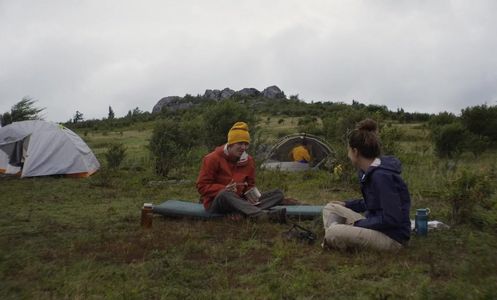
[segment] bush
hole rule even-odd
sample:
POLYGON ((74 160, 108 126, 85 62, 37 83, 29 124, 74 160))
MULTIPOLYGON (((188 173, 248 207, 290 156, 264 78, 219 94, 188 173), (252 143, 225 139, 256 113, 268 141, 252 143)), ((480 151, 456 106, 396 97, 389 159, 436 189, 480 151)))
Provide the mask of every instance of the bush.
POLYGON ((318 119, 316 117, 310 116, 306 116, 304 117, 299 119, 298 124, 298 131, 302 133, 307 133, 315 135, 322 135, 323 131, 322 126, 318 123, 318 119))
POLYGON ((434 143, 436 154, 440 157, 446 157, 451 158, 461 153, 464 149, 467 144, 468 132, 460 122, 453 123, 437 127, 432 131, 432 139, 434 143))
POLYGON ((189 148, 203 144, 205 138, 206 132, 204 121, 201 115, 192 113, 185 113, 182 117, 177 123, 178 128, 181 133, 182 138, 181 143, 185 148, 189 148))
POLYGON ((462 112, 461 119, 468 131, 478 136, 483 136, 488 138, 493 141, 497 141, 497 106, 492 106, 482 105, 480 106, 470 107, 463 110, 462 112))
POLYGON ((456 175, 453 180, 449 180, 446 196, 446 199, 449 203, 451 207, 451 219, 453 224, 471 223, 477 216, 476 211, 482 208, 486 210, 491 209, 488 202, 494 191, 494 187, 490 178, 487 174, 481 173, 474 173, 464 170, 456 175))
POLYGON ((154 128, 151 139, 149 144, 149 148, 153 156, 155 165, 155 173, 158 175, 167 177, 169 173, 174 167, 182 162, 182 158, 188 153, 189 149, 194 141, 190 136, 181 130, 182 125, 172 120, 168 119, 158 123, 154 128))
POLYGON ((491 143, 488 137, 482 136, 478 136, 474 134, 470 133, 468 133, 466 140, 466 146, 465 148, 473 154, 476 158, 478 157, 486 150, 490 147, 491 143))
POLYGON ((357 123, 366 118, 371 117, 365 111, 357 109, 345 109, 323 118, 323 134, 330 140, 334 140, 339 139, 345 142, 350 131, 354 129, 357 123))
POLYGON ((207 108, 203 114, 204 124, 203 123, 204 133, 204 144, 211 149, 227 142, 227 134, 233 124, 239 121, 246 122, 251 130, 251 134, 255 135, 255 118, 252 112, 245 106, 232 101, 223 101, 207 108))
POLYGON ((120 166, 126 155, 126 149, 123 144, 112 144, 105 154, 106 160, 107 160, 107 164, 110 169, 116 169, 120 166))
POLYGON ((434 129, 434 128, 446 125, 451 124, 457 121, 459 119, 452 113, 446 112, 442 112, 430 118, 428 124, 430 128, 434 129))
POLYGON ((404 132, 400 128, 396 127, 389 125, 391 126, 385 126, 380 130, 380 134, 383 154, 389 155, 393 155, 398 156, 400 152, 400 145, 399 140, 404 136, 404 132))
POLYGON ((91 177, 89 182, 90 186, 101 187, 107 187, 105 188, 113 187, 115 183, 115 172, 109 170, 109 169, 105 168, 101 168, 97 173, 92 176, 91 177))

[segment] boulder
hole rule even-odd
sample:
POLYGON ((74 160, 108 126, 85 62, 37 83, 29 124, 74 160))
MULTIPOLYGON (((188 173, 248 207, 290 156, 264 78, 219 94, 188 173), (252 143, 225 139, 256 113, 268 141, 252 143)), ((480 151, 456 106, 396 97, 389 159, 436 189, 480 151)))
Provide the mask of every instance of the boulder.
POLYGON ((216 89, 215 90, 207 89, 204 94, 203 97, 203 98, 215 100, 220 100, 221 98, 221 91, 216 89))
POLYGON ((224 100, 225 99, 231 98, 235 93, 235 91, 229 88, 226 88, 222 90, 220 95, 220 99, 224 100))
POLYGON ((278 86, 274 85, 269 87, 268 87, 262 91, 262 96, 266 98, 273 99, 282 99, 286 98, 285 94, 284 93, 278 86))
POLYGON ((235 94, 240 96, 249 97, 255 97, 260 95, 260 91, 254 88, 243 88, 243 89, 236 92, 235 94))
POLYGON ((152 112, 153 113, 160 113, 164 107, 170 109, 174 111, 180 109, 185 109, 190 107, 194 104, 190 102, 181 102, 182 98, 178 96, 170 96, 162 98, 158 101, 156 105, 154 105, 152 112))

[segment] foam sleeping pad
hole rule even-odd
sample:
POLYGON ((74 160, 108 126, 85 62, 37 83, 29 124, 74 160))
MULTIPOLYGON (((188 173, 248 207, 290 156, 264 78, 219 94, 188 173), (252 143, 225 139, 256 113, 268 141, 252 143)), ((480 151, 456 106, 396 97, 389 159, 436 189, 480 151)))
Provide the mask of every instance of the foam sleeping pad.
MULTIPOLYGON (((203 204, 179 200, 168 200, 160 204, 153 206, 153 213, 162 215, 166 217, 187 217, 205 219, 210 219, 223 217, 223 214, 214 213, 210 213, 205 210, 203 204)), ((323 206, 301 205, 296 205, 294 206, 276 206, 270 209, 282 208, 286 208, 287 212, 287 216, 291 217, 308 218, 313 218, 321 216, 323 206)))

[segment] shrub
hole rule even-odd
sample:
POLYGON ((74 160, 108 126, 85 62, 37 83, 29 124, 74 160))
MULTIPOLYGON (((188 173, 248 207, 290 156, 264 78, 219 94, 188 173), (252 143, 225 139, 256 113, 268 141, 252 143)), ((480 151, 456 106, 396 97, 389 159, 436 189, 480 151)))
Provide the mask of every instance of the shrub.
POLYGON ((115 183, 115 172, 109 170, 109 169, 105 168, 101 168, 97 173, 92 176, 89 182, 90 186, 101 187, 113 187, 115 183))
POLYGON ((494 192, 494 188, 488 175, 483 173, 471 172, 464 170, 455 175, 454 179, 450 180, 448 186, 446 194, 446 198, 451 207, 451 215, 452 223, 455 224, 470 223, 476 215, 475 210, 479 208, 488 208, 488 204, 487 201, 494 192))
POLYGON ((342 141, 346 141, 349 132, 354 129, 357 123, 364 119, 371 116, 366 113, 365 111, 357 109, 346 109, 328 116, 323 119, 323 133, 329 140, 338 139, 342 141))
POLYGON ((442 112, 430 118, 429 122, 428 123, 429 127, 433 129, 434 128, 445 125, 454 123, 458 120, 457 116, 456 116, 452 113, 446 112, 442 112))
POLYGON ((461 119, 463 123, 470 132, 478 136, 484 136, 488 138, 493 141, 497 141, 497 106, 492 106, 482 105, 480 106, 470 107, 463 110, 461 115, 461 119))
POLYGON ((490 147, 491 143, 488 137, 484 136, 478 136, 472 133, 468 133, 466 139, 465 148, 472 153, 475 157, 479 157, 482 153, 490 147))
POLYGON ((177 125, 182 137, 181 143, 185 148, 189 148, 203 144, 206 133, 205 131, 203 119, 201 115, 192 113, 187 113, 182 116, 182 118, 178 121, 177 125))
POLYGON ((206 108, 203 114, 204 141, 205 145, 211 149, 215 147, 226 143, 228 132, 234 123, 241 121, 246 122, 251 130, 251 134, 255 135, 255 118, 252 112, 245 106, 232 101, 224 101, 206 108))
POLYGON ((404 133, 400 128, 396 127, 389 125, 391 126, 385 126, 380 130, 380 134, 383 153, 387 155, 399 155, 400 151, 400 145, 399 140, 403 137, 404 133))
POLYGON ((323 131, 322 126, 318 123, 318 119, 315 117, 310 116, 306 116, 304 117, 299 119, 298 124, 298 131, 303 133, 307 133, 315 135, 322 135, 323 131))
POLYGON ((149 148, 153 156, 155 165, 155 174, 166 177, 174 166, 181 163, 181 159, 186 155, 192 142, 191 138, 181 130, 181 126, 172 120, 168 119, 156 124, 153 130, 152 136, 149 144, 149 148))
POLYGON ((447 157, 451 158, 462 152, 467 144, 467 138, 468 134, 467 131, 461 123, 456 122, 438 127, 436 127, 432 132, 432 139, 434 143, 436 154, 440 157, 447 157))
POLYGON ((126 155, 126 149, 123 144, 114 144, 109 147, 109 148, 105 154, 106 160, 107 160, 107 164, 110 169, 116 169, 120 166, 126 155))

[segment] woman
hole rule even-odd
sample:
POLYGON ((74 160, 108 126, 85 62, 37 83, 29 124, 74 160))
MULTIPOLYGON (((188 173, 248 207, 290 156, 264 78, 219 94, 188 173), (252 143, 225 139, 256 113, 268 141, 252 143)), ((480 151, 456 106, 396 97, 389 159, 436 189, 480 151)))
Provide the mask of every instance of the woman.
POLYGON ((397 158, 389 156, 380 156, 381 149, 379 140, 377 123, 369 118, 359 123, 356 129, 351 132, 348 143, 348 156, 352 164, 358 169, 363 199, 351 200, 344 202, 331 202, 323 208, 323 218, 325 230, 325 238, 323 246, 341 249, 354 248, 369 248, 379 250, 397 250, 407 243, 410 237, 410 221, 409 216, 410 198, 407 186, 401 177, 401 163, 397 158))

